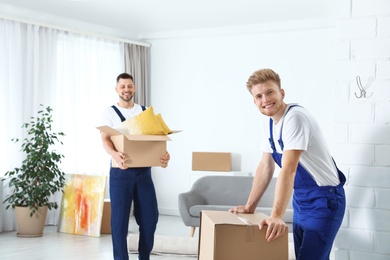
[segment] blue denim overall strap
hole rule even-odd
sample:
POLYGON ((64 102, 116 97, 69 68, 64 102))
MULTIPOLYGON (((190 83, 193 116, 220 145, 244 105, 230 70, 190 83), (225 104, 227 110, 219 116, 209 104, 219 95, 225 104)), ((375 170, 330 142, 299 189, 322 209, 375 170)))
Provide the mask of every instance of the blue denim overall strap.
MULTIPOLYGON (((294 181, 294 189, 299 188, 318 187, 318 186, 314 181, 312 177, 306 171, 300 163, 298 163, 295 180, 294 181)), ((270 136, 269 140, 271 147, 273 151, 272 156, 274 160, 278 165, 281 169, 282 167, 282 154, 277 152, 275 145, 275 143, 273 137, 273 121, 271 117, 270 120, 269 124, 270 130, 270 136)), ((282 151, 284 150, 284 145, 282 139, 283 122, 281 122, 281 127, 280 136, 278 142, 282 151)), ((288 108, 286 115, 290 110, 292 108, 297 106, 299 105, 293 105, 288 108)))
MULTIPOLYGON (((269 122, 270 124, 270 136, 269 140, 271 147, 273 151, 273 153, 276 153, 276 149, 273 137, 273 120, 271 117, 269 122)), ((278 141, 278 142, 280 146, 282 151, 284 150, 284 145, 282 139, 283 122, 281 122, 282 126, 281 127, 280 133, 280 137, 278 141)), ((291 106, 290 106, 285 114, 287 114, 291 108, 298 106, 300 105, 293 105, 291 106)), ((281 162, 279 163, 277 162, 280 167, 281 167, 281 162)))
MULTIPOLYGON (((112 107, 120 118, 122 123, 123 122, 126 120, 125 118, 119 110, 115 105, 110 106, 112 107)), ((143 111, 147 108, 145 106, 141 106, 143 111)))
MULTIPOLYGON (((336 186, 318 186, 307 170, 298 162, 294 183, 293 206, 294 210, 293 223, 294 243, 296 259, 301 260, 312 260, 310 259, 323 260, 328 259, 334 239, 341 224, 344 215, 345 207, 345 196, 343 186, 345 182, 345 176, 336 166, 340 180, 340 184, 336 186)), ((282 154, 277 152, 273 138, 273 120, 270 118, 270 136, 269 141, 273 151, 272 156, 275 162, 282 168, 282 154)), ((282 137, 283 121, 278 142, 283 152, 284 147, 282 137)), ((298 105, 293 105, 288 108, 287 114, 290 109, 298 105)))

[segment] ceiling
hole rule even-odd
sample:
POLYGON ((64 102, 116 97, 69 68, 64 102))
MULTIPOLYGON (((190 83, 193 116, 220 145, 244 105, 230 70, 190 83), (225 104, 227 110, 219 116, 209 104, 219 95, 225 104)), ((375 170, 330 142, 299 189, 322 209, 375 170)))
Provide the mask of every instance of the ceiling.
POLYGON ((129 35, 138 37, 144 34, 224 27, 231 26, 251 25, 263 23, 320 18, 331 18, 335 17, 336 0, 218 0, 0 0, 0 15, 6 11, 16 16, 28 16, 29 11, 34 11, 34 16, 29 19, 42 20, 53 16, 105 27, 124 32, 129 35))

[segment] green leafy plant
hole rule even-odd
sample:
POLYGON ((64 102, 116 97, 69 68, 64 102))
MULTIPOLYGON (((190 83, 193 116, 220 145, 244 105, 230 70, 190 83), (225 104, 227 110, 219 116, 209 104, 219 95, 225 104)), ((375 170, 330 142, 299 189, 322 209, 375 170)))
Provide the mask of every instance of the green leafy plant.
MULTIPOLYGON (((22 124, 22 128, 26 129, 28 135, 23 141, 21 145, 21 151, 25 153, 26 157, 22 162, 21 167, 17 167, 12 170, 5 173, 5 176, 9 177, 8 181, 8 185, 11 189, 11 193, 6 198, 3 202, 8 203, 6 208, 27 207, 31 209, 30 218, 38 209, 38 207, 47 206, 49 210, 53 208, 58 209, 58 204, 49 200, 51 195, 59 191, 63 192, 65 185, 65 173, 59 167, 61 161, 64 156, 56 150, 51 149, 53 145, 59 144, 63 144, 59 137, 66 135, 62 132, 52 132, 52 108, 47 107, 42 110, 38 111, 38 117, 31 117, 31 122, 22 124)), ((17 138, 11 139, 16 143, 22 141, 17 138)))

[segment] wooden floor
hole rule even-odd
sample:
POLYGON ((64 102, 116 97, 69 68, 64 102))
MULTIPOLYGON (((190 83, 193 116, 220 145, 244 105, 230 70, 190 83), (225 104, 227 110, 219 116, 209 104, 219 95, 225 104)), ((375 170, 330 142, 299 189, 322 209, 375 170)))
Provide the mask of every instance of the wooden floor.
MULTIPOLYGON (((31 238, 25 238, 17 237, 16 232, 6 232, 0 233, 0 260, 60 260, 64 259, 75 260, 87 260, 91 259, 98 260, 106 260, 113 259, 112 254, 112 246, 111 235, 105 233, 98 238, 57 232, 57 226, 45 226, 43 237, 31 238)), ((159 221, 156 234, 163 235, 189 236, 190 232, 190 228, 185 226, 179 216, 168 216, 160 215, 159 221)), ((192 260, 197 259, 194 257, 172 256, 151 255, 151 260, 192 260)), ((138 227, 132 219, 130 222, 130 232, 134 233, 138 233, 138 227)), ((130 260, 136 260, 138 256, 135 254, 129 254, 130 260)))
MULTIPOLYGON (((112 254, 112 243, 110 234, 104 234, 98 238, 57 232, 57 226, 45 226, 43 237, 31 238, 25 238, 17 237, 16 231, 10 232, 4 232, 0 233, 0 260, 63 260, 87 260, 91 259, 98 260, 106 260, 113 259, 112 254)), ((157 235, 180 236, 190 236, 190 228, 184 225, 179 216, 174 216, 160 215, 156 233, 157 235)), ((191 256, 151 255, 151 260, 194 260, 198 258, 191 256)), ((138 227, 133 218, 131 216, 129 231, 131 233, 138 233, 138 227)), ((129 254, 129 260, 137 260, 137 254, 129 254)), ((292 246, 291 232, 289 235, 290 247, 292 246)), ((199 229, 197 228, 194 235, 197 238, 199 229)), ((290 259, 295 259, 292 255, 290 251, 290 259)))

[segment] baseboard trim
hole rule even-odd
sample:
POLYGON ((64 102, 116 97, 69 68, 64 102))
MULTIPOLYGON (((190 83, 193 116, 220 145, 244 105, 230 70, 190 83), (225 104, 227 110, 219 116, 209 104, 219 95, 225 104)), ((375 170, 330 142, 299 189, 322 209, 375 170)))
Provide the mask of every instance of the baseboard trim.
POLYGON ((164 215, 176 216, 180 216, 180 214, 178 210, 165 208, 159 208, 159 214, 164 215))

